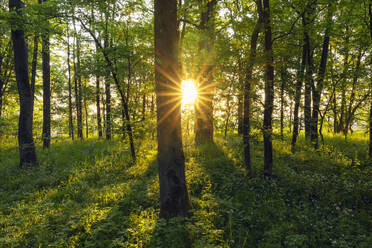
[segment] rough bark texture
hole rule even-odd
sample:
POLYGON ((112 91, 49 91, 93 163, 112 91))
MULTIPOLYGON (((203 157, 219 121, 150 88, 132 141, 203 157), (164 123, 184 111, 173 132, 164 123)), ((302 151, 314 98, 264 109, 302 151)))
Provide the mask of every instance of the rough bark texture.
POLYGON ((155 0, 155 72, 157 103, 157 125, 159 180, 160 186, 160 217, 168 219, 174 217, 183 217, 188 215, 191 205, 186 185, 185 174, 185 161, 182 144, 181 123, 181 99, 176 95, 181 93, 181 84, 179 76, 180 65, 178 59, 178 41, 179 37, 178 33, 177 16, 177 0, 155 0))
POLYGON ((38 56, 39 39, 39 35, 37 32, 34 37, 34 44, 32 61, 31 70, 31 89, 33 97, 32 105, 34 106, 34 100, 35 96, 34 91, 36 79, 37 62, 38 56))
MULTIPOLYGON (((50 77, 50 46, 49 35, 45 30, 42 35, 42 59, 43 81, 43 129, 42 136, 43 144, 43 148, 49 148, 51 139, 51 117, 50 104, 51 100, 50 77)), ((41 2, 45 2, 47 0, 41 0, 41 2)))
POLYGON ((301 63, 300 67, 298 71, 297 78, 295 96, 294 110, 293 119, 293 131, 291 147, 293 153, 294 152, 299 132, 299 121, 300 123, 299 116, 299 111, 301 99, 301 91, 303 84, 304 77, 304 73, 306 65, 307 52, 305 42, 302 49, 302 56, 301 63))
POLYGON ((270 8, 270 0, 263 0, 263 17, 265 33, 264 52, 265 50, 265 95, 264 118, 263 128, 264 146, 264 174, 267 178, 272 176, 273 159, 272 134, 272 118, 274 99, 274 68, 273 64, 274 62, 272 44, 272 33, 271 29, 270 8))
POLYGON ((261 0, 256 1, 257 5, 257 11, 259 16, 256 24, 251 36, 250 53, 247 68, 245 81, 244 88, 243 113, 243 133, 244 155, 244 159, 245 167, 250 174, 251 171, 251 165, 250 142, 250 123, 251 101, 252 79, 252 74, 254 65, 256 58, 256 53, 258 37, 261 29, 262 23, 262 4, 261 0))
MULTIPOLYGON (((32 124, 33 114, 32 103, 33 99, 29 80, 28 65, 28 50, 24 35, 24 31, 18 25, 16 30, 13 25, 11 33, 13 45, 14 56, 15 72, 18 90, 19 94, 20 106, 18 137, 20 157, 20 167, 34 166, 38 164, 34 143, 32 129, 32 124)), ((25 5, 19 0, 9 0, 9 5, 10 11, 16 11, 18 15, 22 15, 21 10, 25 5)))
POLYGON ((212 64, 214 58, 213 54, 214 38, 214 17, 216 0, 212 0, 210 1, 201 1, 202 3, 201 21, 199 26, 201 33, 201 37, 199 43, 199 56, 201 60, 199 75, 198 96, 195 105, 195 114, 196 118, 195 127, 195 140, 197 144, 213 143, 213 99, 214 95, 213 74, 214 65, 212 64))
MULTIPOLYGON (((372 101, 370 96, 370 107, 369 124, 369 136, 370 134, 369 143, 369 158, 372 159, 372 101)), ((369 25, 370 31, 370 37, 372 42, 372 0, 370 0, 369 3, 369 17, 370 21, 369 25)), ((370 82, 371 87, 372 86, 372 82, 370 82)), ((371 60, 371 65, 372 63, 372 58, 371 60)))

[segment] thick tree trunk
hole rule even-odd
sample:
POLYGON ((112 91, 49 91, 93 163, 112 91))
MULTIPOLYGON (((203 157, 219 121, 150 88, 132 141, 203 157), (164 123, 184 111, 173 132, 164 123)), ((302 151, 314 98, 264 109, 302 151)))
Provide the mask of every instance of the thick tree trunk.
POLYGON ((264 117, 263 127, 264 147, 264 173, 265 177, 272 177, 273 158, 272 135, 272 118, 274 99, 274 62, 272 44, 271 20, 270 15, 270 0, 263 0, 263 15, 265 34, 264 50, 265 52, 265 94, 264 117))
POLYGON ((302 50, 302 58, 300 67, 297 74, 297 78, 295 96, 295 102, 293 118, 293 131, 291 147, 293 153, 294 152, 299 132, 299 121, 300 123, 299 117, 299 113, 301 98, 301 91, 303 84, 304 77, 304 73, 306 65, 307 51, 305 43, 304 44, 302 50))
POLYGON ((201 37, 199 43, 199 56, 201 60, 200 66, 198 92, 198 96, 196 100, 195 107, 196 122, 195 123, 195 140, 197 144, 213 143, 213 101, 214 95, 213 72, 214 67, 213 63, 214 55, 213 57, 214 41, 214 22, 215 6, 218 0, 211 0, 209 1, 202 1, 201 6, 202 10, 201 15, 201 21, 199 26, 201 33, 201 37))
POLYGON ((32 61, 31 70, 31 89, 33 98, 32 103, 32 108, 34 107, 35 89, 36 75, 37 65, 38 55, 39 39, 39 35, 37 32, 34 37, 34 44, 32 61))
MULTIPOLYGON (((20 158, 20 167, 34 166, 38 165, 32 131, 32 126, 33 114, 32 103, 33 99, 29 80, 28 65, 28 53, 27 44, 24 35, 24 31, 17 25, 13 24, 11 33, 13 45, 14 56, 15 72, 18 90, 19 94, 20 108, 18 135, 20 158)), ((19 0, 9 0, 9 7, 10 11, 16 11, 18 15, 22 15, 22 8, 24 8, 24 4, 19 0)))
POLYGON ((71 75, 70 55, 70 35, 68 27, 68 24, 67 26, 67 58, 68 76, 68 98, 69 116, 69 135, 74 141, 74 134, 73 115, 72 96, 72 92, 71 75))
POLYGON ((43 148, 49 148, 51 139, 51 117, 50 104, 51 100, 50 77, 50 47, 49 34, 45 32, 42 35, 42 58, 43 80, 43 130, 42 134, 43 144, 43 148))
POLYGON ((157 118, 158 160, 160 191, 160 217, 168 219, 174 217, 183 217, 188 215, 191 205, 186 185, 185 172, 185 161, 182 144, 181 121, 181 100, 177 96, 181 91, 181 84, 179 76, 180 65, 178 55, 178 38, 179 40, 177 21, 177 0, 155 0, 155 58, 155 73, 157 104, 157 118))
POLYGON ((244 88, 243 111, 243 133, 244 155, 244 161, 245 167, 250 174, 252 169, 251 166, 251 162, 250 139, 250 125, 251 103, 252 79, 252 73, 256 58, 257 43, 262 24, 263 20, 262 11, 262 0, 256 1, 257 5, 258 19, 254 29, 251 36, 250 52, 246 74, 244 88))
MULTIPOLYGON (((369 99, 370 103, 370 107, 369 124, 369 132, 370 136, 369 141, 369 158, 372 159, 372 103, 371 96, 369 99)), ((372 42, 372 0, 370 0, 369 3, 369 17, 370 21, 369 25, 370 29, 370 37, 372 42)), ((372 82, 370 82, 370 88, 372 88, 372 82)), ((371 59, 371 65, 372 63, 372 57, 371 59)))

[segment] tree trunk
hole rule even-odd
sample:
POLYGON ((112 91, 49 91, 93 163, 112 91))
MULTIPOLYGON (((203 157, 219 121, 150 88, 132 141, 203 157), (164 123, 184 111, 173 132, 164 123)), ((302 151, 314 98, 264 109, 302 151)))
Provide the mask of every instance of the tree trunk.
MULTIPOLYGON (((32 127, 33 114, 32 103, 33 99, 29 80, 28 65, 28 50, 24 35, 24 30, 20 29, 18 25, 12 23, 12 29, 11 33, 13 45, 14 56, 15 72, 19 96, 20 105, 20 109, 18 133, 18 137, 20 157, 20 167, 34 166, 38 165, 34 142, 33 138, 32 127)), ((10 11, 16 11, 17 15, 21 16, 24 5, 20 0, 9 0, 9 7, 10 11)))
POLYGON ((87 88, 87 84, 85 81, 84 88, 84 97, 83 101, 85 114, 85 122, 86 138, 90 137, 89 136, 89 130, 88 121, 89 115, 88 117, 87 101, 87 97, 86 92, 87 88))
POLYGON ((272 118, 274 99, 274 62, 272 44, 271 20, 270 15, 270 0, 263 0, 263 17, 265 33, 264 49, 265 53, 265 94, 264 117, 263 127, 264 147, 264 175, 269 178, 272 177, 273 158, 272 135, 272 118))
POLYGON ((83 133, 82 114, 82 80, 81 76, 80 59, 80 43, 76 30, 75 21, 72 23, 74 24, 75 38, 76 61, 76 63, 74 63, 75 75, 75 87, 76 99, 75 99, 77 107, 77 137, 81 139, 82 141, 83 137, 83 133))
MULTIPOLYGON (((51 139, 51 117, 50 104, 51 100, 50 79, 50 47, 49 34, 45 31, 42 35, 42 58, 43 80, 43 130, 42 134, 43 144, 43 148, 49 148, 51 139)), ((47 0, 40 0, 41 2, 45 2, 47 0)))
POLYGON ((287 75, 286 68, 283 67, 281 70, 280 75, 281 73, 281 80, 280 97, 281 101, 280 108, 280 132, 281 138, 284 138, 284 109, 286 104, 285 100, 285 96, 284 96, 286 84, 286 79, 287 75))
POLYGON ((102 130, 101 110, 100 105, 101 105, 100 100, 100 83, 99 76, 96 76, 96 103, 97 117, 97 121, 98 137, 101 138, 102 138, 103 135, 102 130))
POLYGON ((74 134, 73 115, 72 96, 72 92, 71 75, 70 55, 70 35, 68 27, 68 24, 67 26, 67 58, 68 76, 68 97, 69 115, 69 135, 74 141, 74 134))
POLYGON ((250 137, 250 125, 251 103, 252 79, 252 73, 256 58, 256 53, 258 37, 261 29, 263 19, 262 12, 262 0, 256 1, 257 6, 258 18, 257 22, 251 36, 250 52, 246 74, 244 88, 243 111, 243 133, 244 155, 244 159, 245 167, 250 174, 252 170, 251 166, 250 137))
POLYGON ((198 95, 195 105, 195 114, 196 118, 195 127, 195 140, 197 144, 213 143, 213 99, 214 95, 213 72, 214 65, 213 64, 214 55, 213 57, 214 50, 214 24, 215 6, 218 0, 211 0, 209 1, 201 1, 201 6, 202 10, 201 15, 201 21, 199 26, 201 33, 201 37, 199 43, 199 56, 201 60, 198 78, 199 78, 198 95))
POLYGON ((330 31, 333 13, 332 6, 330 5, 328 10, 327 19, 327 25, 324 36, 322 52, 320 65, 318 73, 318 80, 317 85, 313 87, 313 107, 311 127, 311 140, 313 144, 315 149, 318 149, 319 145, 318 134, 318 125, 319 115, 321 96, 323 89, 323 85, 326 69, 328 56, 330 36, 330 31))
POLYGON ((39 35, 37 32, 34 37, 34 45, 32 62, 31 69, 31 89, 33 98, 32 103, 32 108, 34 108, 35 89, 36 75, 37 66, 38 54, 39 36, 39 35))
MULTIPOLYGON (((370 96, 370 107, 369 124, 369 132, 370 136, 369 141, 369 159, 372 159, 372 101, 370 96)), ((369 25, 370 29, 370 37, 372 42, 372 0, 370 0, 369 3, 369 17, 370 21, 369 25)), ((371 89, 372 87, 372 80, 370 83, 371 89)), ((372 56, 371 58, 371 65, 372 63, 372 56)))
POLYGON ((305 91, 304 114, 305 134, 306 139, 310 139, 311 137, 311 101, 311 87, 314 82, 313 81, 313 55, 310 49, 309 50, 307 46, 307 57, 305 83, 305 91))
POLYGON ((243 98, 240 94, 238 97, 238 134, 242 134, 243 132, 243 98))
POLYGON ((185 161, 182 144, 181 121, 181 100, 177 96, 181 90, 181 84, 179 76, 180 65, 178 55, 178 38, 179 40, 177 21, 177 0, 155 0, 155 57, 155 74, 157 103, 158 163, 160 190, 160 217, 167 219, 174 217, 183 217, 188 215, 191 205, 186 185, 185 172, 185 161))
POLYGON ((299 111, 301 99, 301 90, 303 85, 305 66, 306 68, 307 48, 305 43, 303 44, 302 53, 302 58, 300 67, 297 74, 297 78, 295 96, 295 102, 293 118, 293 128, 292 141, 291 146, 292 152, 294 152, 299 132, 299 121, 300 123, 299 116, 299 111))

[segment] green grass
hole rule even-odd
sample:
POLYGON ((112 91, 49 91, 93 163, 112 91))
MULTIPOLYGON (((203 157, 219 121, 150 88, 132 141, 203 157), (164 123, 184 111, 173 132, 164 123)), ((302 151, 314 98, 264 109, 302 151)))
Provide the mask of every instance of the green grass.
POLYGON ((185 221, 175 219, 168 224, 158 218, 159 210, 159 189, 158 185, 155 142, 151 139, 141 144, 138 161, 132 165, 127 144, 116 141, 109 142, 92 140, 72 143, 65 141, 54 143, 49 151, 38 150, 40 168, 25 170, 18 169, 17 148, 13 145, 2 146, 0 153, 0 247, 195 247, 369 247, 372 243, 372 166, 366 159, 366 139, 356 134, 347 141, 339 136, 326 135, 326 146, 315 152, 307 142, 300 138, 298 152, 291 154, 288 139, 274 141, 275 156, 274 179, 266 180, 263 176, 263 152, 260 138, 253 142, 252 161, 254 165, 253 175, 248 178, 242 164, 242 146, 240 137, 231 134, 228 139, 216 138, 216 144, 196 148, 191 141, 192 136, 185 140, 186 169, 188 186, 193 204, 193 216, 185 221))

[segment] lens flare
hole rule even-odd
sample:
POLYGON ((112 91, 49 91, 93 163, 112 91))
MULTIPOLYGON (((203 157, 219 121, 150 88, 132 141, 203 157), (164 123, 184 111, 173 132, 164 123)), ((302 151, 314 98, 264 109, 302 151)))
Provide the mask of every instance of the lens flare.
POLYGON ((185 105, 190 105, 194 104, 195 101, 197 96, 197 91, 195 81, 191 80, 185 80, 183 81, 182 82, 182 90, 183 98, 182 103, 185 105))

